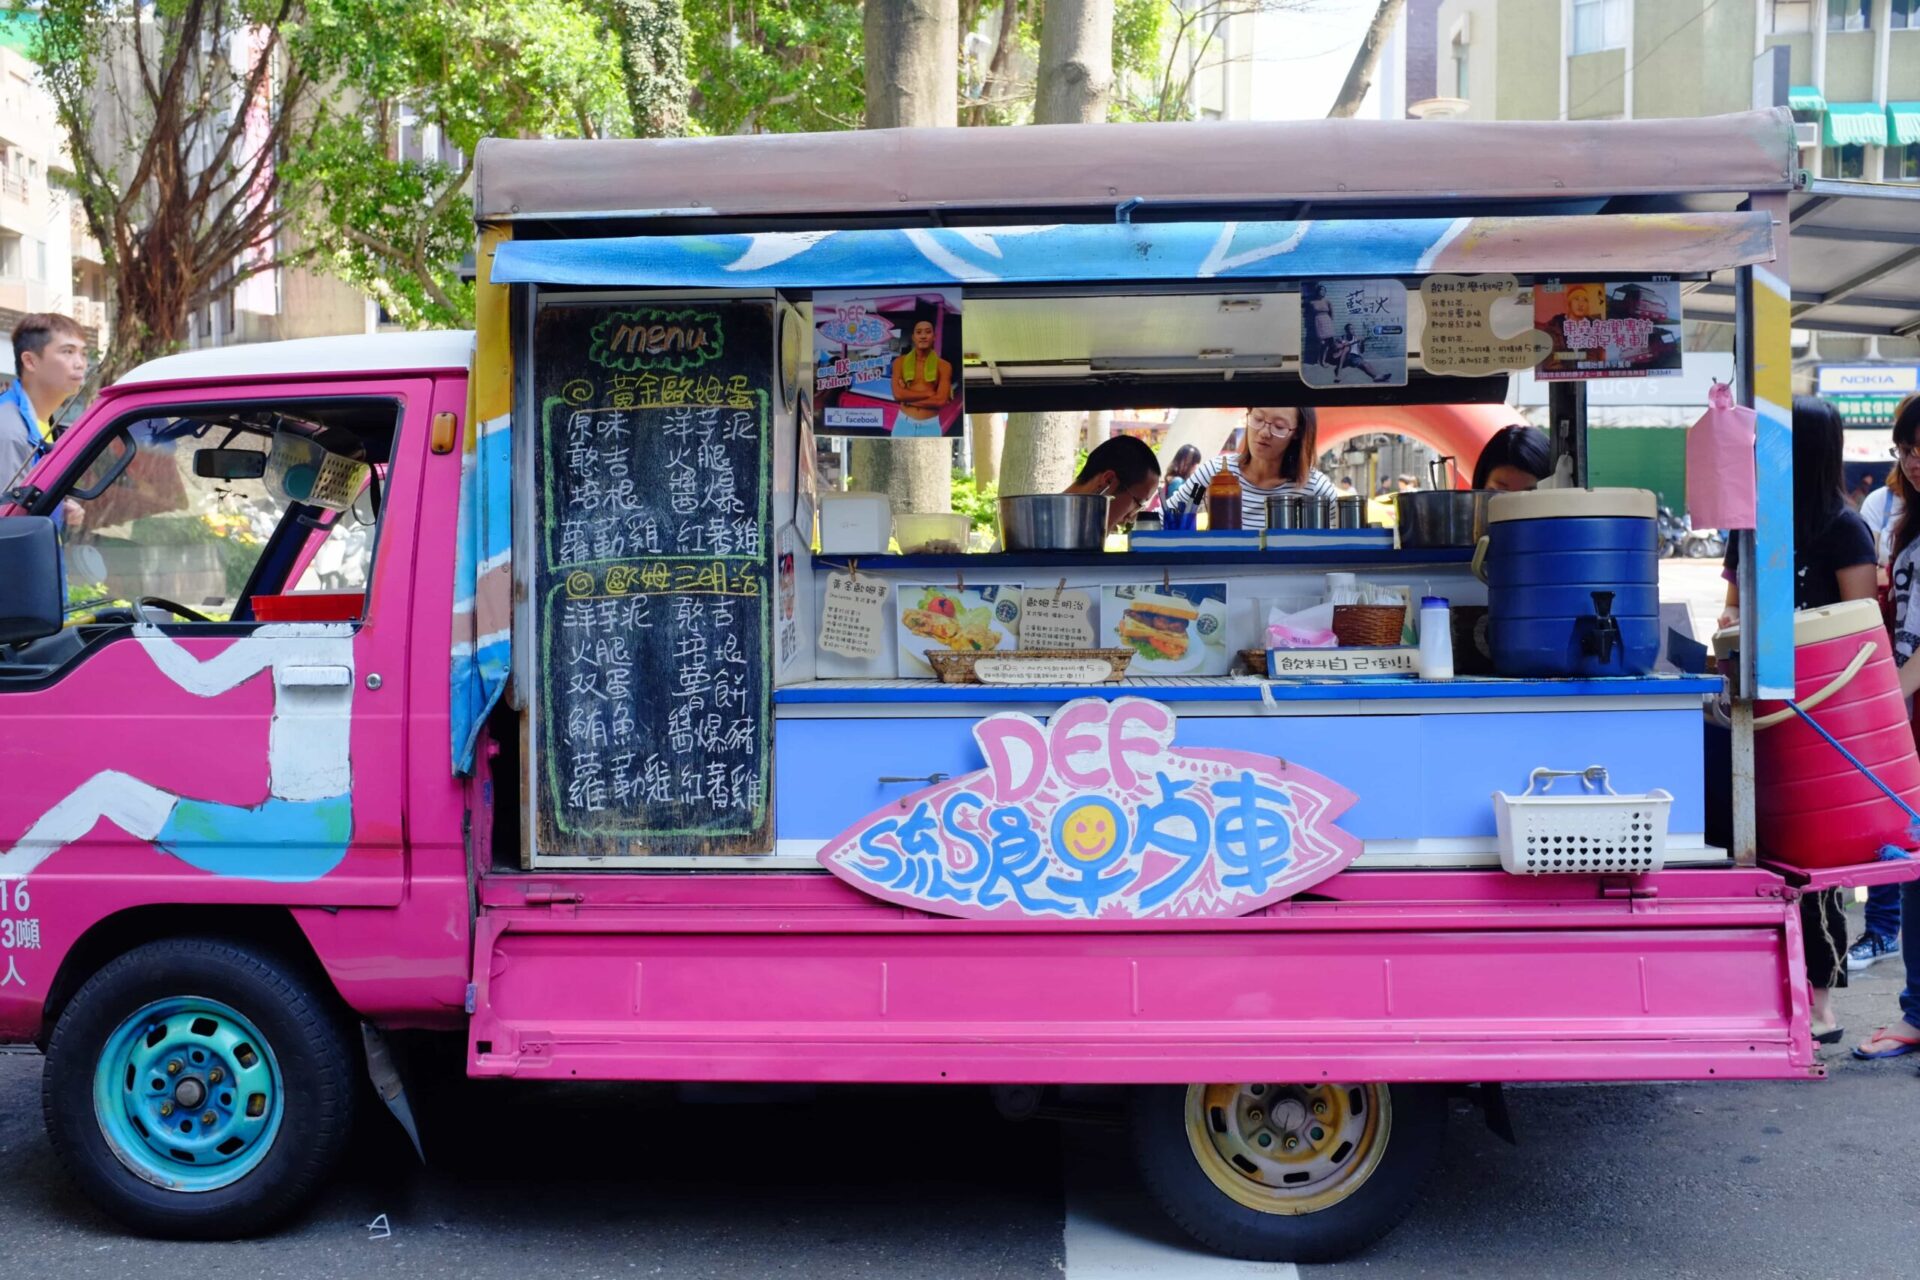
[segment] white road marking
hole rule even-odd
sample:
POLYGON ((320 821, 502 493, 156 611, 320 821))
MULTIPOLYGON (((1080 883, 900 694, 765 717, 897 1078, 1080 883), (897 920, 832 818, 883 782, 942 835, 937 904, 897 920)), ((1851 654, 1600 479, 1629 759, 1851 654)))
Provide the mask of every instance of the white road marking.
POLYGON ((1163 1213, 1139 1184, 1123 1139, 1116 1132, 1068 1126, 1063 1134, 1064 1274, 1068 1280, 1235 1280, 1258 1276, 1271 1280, 1298 1280, 1300 1273, 1295 1264, 1250 1262, 1213 1255, 1189 1239, 1163 1213))

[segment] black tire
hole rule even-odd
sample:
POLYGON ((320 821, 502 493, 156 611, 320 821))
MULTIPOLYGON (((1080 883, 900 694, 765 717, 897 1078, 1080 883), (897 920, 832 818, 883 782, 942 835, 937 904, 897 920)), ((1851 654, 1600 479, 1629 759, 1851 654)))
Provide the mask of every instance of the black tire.
POLYGON ((340 1159, 351 1135, 356 1101, 355 1059, 341 1020, 305 977, 271 952, 215 938, 175 938, 144 945, 108 963, 82 986, 59 1017, 47 1049, 41 1092, 45 1122, 53 1147, 71 1177, 94 1203, 119 1222, 142 1234, 175 1239, 228 1239, 267 1233, 303 1205, 340 1159), (109 1145, 94 1107, 93 1084, 98 1059, 120 1023, 155 1001, 186 996, 223 1002, 255 1025, 280 1070, 284 1103, 280 1124, 259 1164, 227 1187, 190 1193, 164 1188, 137 1175, 109 1145))
POLYGON ((1446 1111, 1445 1089, 1439 1086, 1381 1085, 1391 1122, 1376 1164, 1339 1201, 1309 1212, 1274 1212, 1249 1207, 1222 1190, 1203 1167, 1188 1133, 1188 1086, 1147 1086, 1134 1090, 1130 1118, 1136 1158, 1143 1180, 1168 1216, 1203 1246, 1222 1254, 1256 1261, 1325 1263, 1351 1256, 1386 1235, 1410 1210, 1443 1145, 1446 1111))

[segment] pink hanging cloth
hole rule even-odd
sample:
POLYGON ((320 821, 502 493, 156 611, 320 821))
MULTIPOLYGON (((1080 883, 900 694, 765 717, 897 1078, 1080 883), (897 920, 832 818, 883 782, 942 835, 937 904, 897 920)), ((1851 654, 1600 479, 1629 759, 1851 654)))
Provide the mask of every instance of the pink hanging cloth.
POLYGON ((1688 516, 1694 529, 1750 530, 1756 526, 1755 410, 1734 404, 1730 385, 1714 382, 1709 393, 1709 407, 1688 432, 1686 442, 1686 485, 1688 516))

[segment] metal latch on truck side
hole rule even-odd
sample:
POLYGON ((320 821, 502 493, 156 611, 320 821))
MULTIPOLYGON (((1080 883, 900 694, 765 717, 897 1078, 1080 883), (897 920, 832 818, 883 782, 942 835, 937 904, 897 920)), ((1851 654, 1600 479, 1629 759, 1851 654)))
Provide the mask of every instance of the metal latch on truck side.
POLYGON ((577 904, 583 901, 583 895, 580 891, 562 889, 546 886, 535 885, 527 887, 524 898, 525 905, 547 905, 552 906, 577 904))
POLYGON ((1657 887, 1645 883, 1638 877, 1602 876, 1600 882, 1600 897, 1608 899, 1628 899, 1637 900, 1657 898, 1658 892, 1657 887))

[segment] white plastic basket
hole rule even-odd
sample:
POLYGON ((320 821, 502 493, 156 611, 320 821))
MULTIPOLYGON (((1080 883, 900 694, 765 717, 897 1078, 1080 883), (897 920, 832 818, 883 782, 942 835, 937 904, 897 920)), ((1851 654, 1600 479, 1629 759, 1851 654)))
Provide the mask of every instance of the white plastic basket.
POLYGON ((1526 792, 1516 797, 1498 791, 1493 795, 1500 860, 1505 871, 1518 874, 1638 874, 1663 868, 1672 794, 1658 788, 1646 794, 1620 795, 1611 790, 1605 769, 1598 765, 1575 771, 1533 769, 1526 792), (1555 779, 1581 778, 1581 794, 1545 795, 1555 779))

